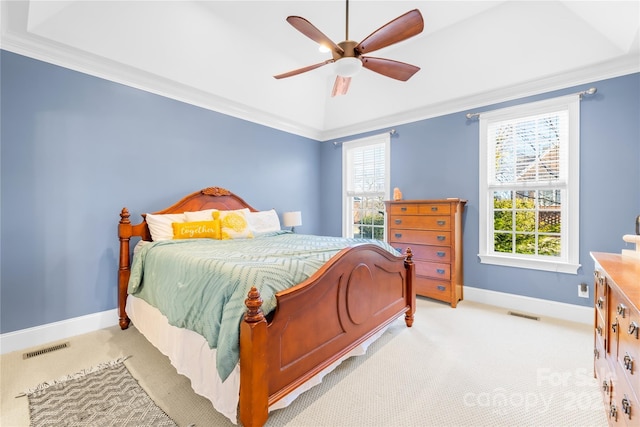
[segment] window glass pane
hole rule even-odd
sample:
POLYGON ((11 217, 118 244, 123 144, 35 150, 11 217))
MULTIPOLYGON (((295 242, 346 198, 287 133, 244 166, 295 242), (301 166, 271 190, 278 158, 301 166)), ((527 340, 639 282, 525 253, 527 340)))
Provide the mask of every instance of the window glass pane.
POLYGON ((521 254, 528 254, 532 255, 536 253, 536 239, 535 235, 531 234, 515 234, 516 246, 516 253, 521 254))
POLYGON ((546 191, 539 191, 538 206, 539 204, 539 231, 546 233, 561 233, 561 203, 560 199, 561 191, 557 190, 548 190, 546 191))
POLYGON ((489 127, 489 141, 494 148, 495 162, 494 179, 496 183, 533 182, 557 180, 561 178, 561 167, 560 154, 561 138, 566 134, 567 118, 562 111, 528 118, 495 123, 489 127))
POLYGON ((513 207, 512 201, 513 195, 511 191, 502 191, 493 193, 494 203, 494 209, 512 209, 513 207))
POLYGON ((561 253, 560 248, 561 241, 560 236, 540 236, 539 241, 538 253, 541 255, 559 257, 561 253))
POLYGON ((512 239, 513 235, 510 233, 494 233, 494 249, 496 252, 513 253, 512 243, 512 239))

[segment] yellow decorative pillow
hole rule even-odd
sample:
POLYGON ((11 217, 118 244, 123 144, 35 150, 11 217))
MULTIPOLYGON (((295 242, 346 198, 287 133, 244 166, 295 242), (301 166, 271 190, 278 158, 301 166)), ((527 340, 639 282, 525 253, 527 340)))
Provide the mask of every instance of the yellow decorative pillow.
POLYGON ((220 221, 221 231, 221 239, 231 239, 254 238, 243 210, 236 210, 234 211, 217 211, 212 214, 213 218, 220 221))
POLYGON ((209 238, 217 239, 221 239, 221 224, 219 220, 211 220, 209 221, 199 221, 179 223, 172 223, 173 231, 173 239, 209 238))

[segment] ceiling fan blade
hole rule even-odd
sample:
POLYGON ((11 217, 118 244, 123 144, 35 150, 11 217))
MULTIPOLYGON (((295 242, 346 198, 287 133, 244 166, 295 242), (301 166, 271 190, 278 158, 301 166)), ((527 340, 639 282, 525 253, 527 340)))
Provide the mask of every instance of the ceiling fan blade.
POLYGON ((424 25, 422 15, 417 8, 406 13, 391 21, 375 31, 358 44, 355 49, 359 54, 369 53, 374 51, 402 41, 418 34, 423 31, 424 25))
POLYGON ((331 60, 327 60, 323 62, 315 64, 294 70, 274 76, 274 78, 279 79, 285 78, 297 75, 320 67, 333 62, 335 61, 332 58, 331 60))
POLYGON ((414 75, 420 68, 416 66, 409 64, 397 61, 382 58, 368 57, 361 57, 363 67, 375 72, 394 79, 402 81, 406 81, 414 75))
POLYGON ((345 95, 350 87, 351 77, 343 77, 338 75, 335 80, 331 96, 334 97, 338 95, 345 95))
POLYGON ((336 44, 307 20, 298 16, 288 16, 286 19, 293 27, 317 43, 328 48, 340 56, 344 54, 344 50, 336 44))

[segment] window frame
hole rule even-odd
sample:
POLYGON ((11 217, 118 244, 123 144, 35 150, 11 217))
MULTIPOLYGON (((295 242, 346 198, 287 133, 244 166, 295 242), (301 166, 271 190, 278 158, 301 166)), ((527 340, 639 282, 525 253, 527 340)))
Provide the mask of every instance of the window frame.
MULTIPOLYGON (((342 145, 342 237, 353 237, 353 204, 350 199, 357 196, 348 190, 348 179, 351 171, 349 161, 349 154, 350 150, 356 149, 369 146, 384 145, 384 161, 385 163, 383 200, 389 200, 390 194, 390 133, 384 133, 345 142, 342 145)), ((382 242, 387 240, 386 225, 387 220, 386 214, 382 214, 384 218, 383 231, 384 229, 382 242)), ((356 193, 370 196, 376 193, 356 193)))
MULTIPOLYGON (((551 99, 509 107, 480 114, 479 161, 479 251, 478 256, 482 264, 487 264, 575 274, 581 266, 579 262, 579 191, 580 169, 580 95, 570 95, 551 99), (495 162, 495 158, 489 160, 489 155, 495 151, 489 147, 488 134, 489 126, 497 122, 518 119, 524 119, 541 114, 561 111, 562 109, 568 112, 567 136, 566 147, 561 149, 561 167, 568 167, 566 183, 561 183, 554 187, 564 192, 561 208, 561 244, 562 252, 560 257, 550 257, 541 255, 509 254, 494 251, 494 221, 493 192, 495 188, 489 185, 489 175, 491 168, 489 161, 495 162)), ((525 186, 519 189, 540 189, 533 185, 525 186)))

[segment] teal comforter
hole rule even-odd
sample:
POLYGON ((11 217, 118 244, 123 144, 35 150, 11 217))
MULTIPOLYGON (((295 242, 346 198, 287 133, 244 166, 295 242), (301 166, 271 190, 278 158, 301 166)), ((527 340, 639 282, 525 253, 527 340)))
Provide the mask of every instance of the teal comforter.
POLYGON ((264 302, 262 308, 265 315, 276 308, 275 294, 302 282, 314 274, 327 261, 345 247, 361 243, 374 243, 398 255, 392 247, 381 241, 295 234, 284 231, 260 236, 252 239, 230 240, 195 239, 154 242, 141 247, 134 257, 127 291, 162 311, 171 325, 192 330, 203 336, 212 348, 217 348, 217 369, 222 380, 226 379, 239 361, 239 337, 240 323, 246 310, 244 301, 251 287, 256 286, 264 302))

